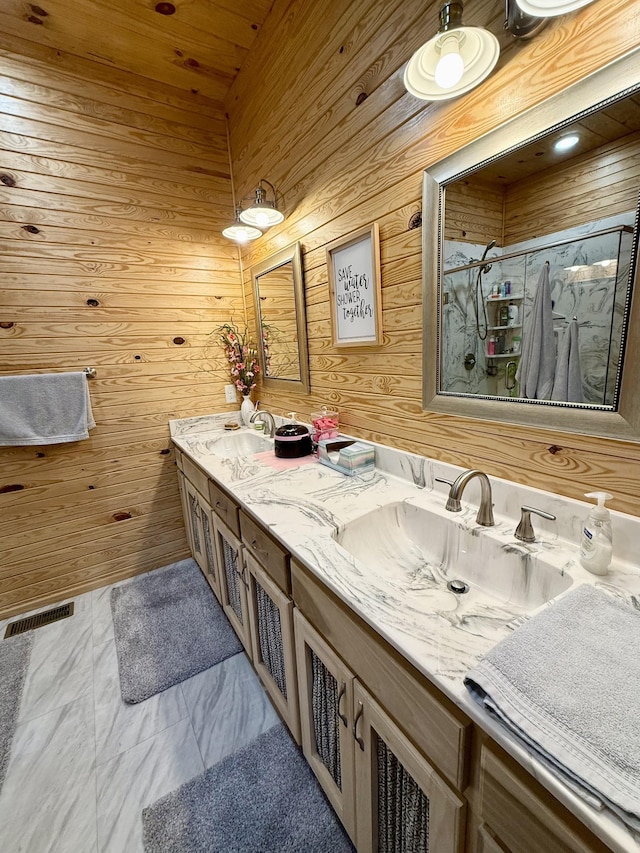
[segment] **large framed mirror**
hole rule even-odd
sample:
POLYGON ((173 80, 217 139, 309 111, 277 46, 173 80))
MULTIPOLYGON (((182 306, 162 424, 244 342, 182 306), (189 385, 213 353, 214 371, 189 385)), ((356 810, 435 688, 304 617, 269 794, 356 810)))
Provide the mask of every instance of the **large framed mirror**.
POLYGON ((263 387, 276 388, 298 389, 306 394, 310 391, 305 306, 300 243, 296 243, 279 251, 252 268, 257 325, 259 330, 259 348, 263 387))
POLYGON ((640 50, 636 50, 426 169, 423 184, 423 239, 424 409, 456 415, 640 441, 640 295, 637 291, 638 194, 640 190, 640 50))

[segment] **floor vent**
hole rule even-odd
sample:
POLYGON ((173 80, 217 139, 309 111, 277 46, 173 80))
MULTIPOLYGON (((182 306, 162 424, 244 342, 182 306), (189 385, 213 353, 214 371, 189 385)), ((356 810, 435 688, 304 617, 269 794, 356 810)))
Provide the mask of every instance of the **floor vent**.
POLYGON ((6 638, 47 625, 53 622, 72 616, 74 612, 74 602, 72 602, 16 621, 8 625, 4 637, 6 638))

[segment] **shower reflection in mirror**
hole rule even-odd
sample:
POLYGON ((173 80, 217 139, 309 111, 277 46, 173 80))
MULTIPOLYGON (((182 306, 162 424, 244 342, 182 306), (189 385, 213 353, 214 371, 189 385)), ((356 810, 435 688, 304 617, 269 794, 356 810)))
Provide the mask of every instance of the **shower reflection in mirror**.
POLYGON ((502 247, 496 238, 484 243, 445 239, 441 296, 441 357, 440 392, 549 400, 604 406, 614 406, 621 349, 633 235, 635 210, 622 214, 502 247), (547 263, 549 299, 536 299, 547 263), (551 382, 535 381, 540 361, 540 373, 551 372, 551 382), (523 381, 528 367, 529 382, 523 381))

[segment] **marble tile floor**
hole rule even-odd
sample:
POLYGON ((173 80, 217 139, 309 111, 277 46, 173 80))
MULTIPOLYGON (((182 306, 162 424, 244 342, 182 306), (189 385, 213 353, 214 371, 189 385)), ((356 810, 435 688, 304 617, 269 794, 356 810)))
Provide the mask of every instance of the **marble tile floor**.
MULTIPOLYGON (((10 761, 0 797, 0 850, 4 853, 142 853, 142 809, 254 739, 279 721, 245 654, 241 653, 135 706, 125 705, 121 700, 109 596, 110 586, 74 598, 75 616, 36 630, 10 761)), ((8 622, 18 618, 0 621, 0 639, 8 622)))

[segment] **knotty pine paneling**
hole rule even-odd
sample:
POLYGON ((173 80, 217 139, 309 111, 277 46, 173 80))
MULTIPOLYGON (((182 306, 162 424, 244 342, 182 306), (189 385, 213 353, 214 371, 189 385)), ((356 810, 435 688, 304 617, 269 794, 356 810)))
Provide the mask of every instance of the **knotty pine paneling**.
POLYGON ((90 385, 96 428, 87 442, 37 447, 0 448, 0 615, 15 613, 175 561, 187 555, 173 452, 169 440, 168 419, 226 410, 223 388, 229 377, 212 330, 232 317, 240 321, 244 316, 237 249, 219 234, 233 212, 224 115, 219 105, 202 98, 85 62, 78 74, 78 58, 61 56, 56 68, 47 52, 33 49, 28 57, 11 50, 4 35, 0 52, 0 123, 5 132, 0 143, 0 173, 4 176, 0 206, 0 373, 4 375, 97 368, 97 378, 90 385))
POLYGON ((501 40, 502 54, 493 76, 468 95, 443 103, 422 103, 403 90, 402 71, 413 51, 437 30, 438 3, 421 0, 369 0, 347 9, 339 0, 275 0, 273 10, 233 85, 228 100, 233 167, 239 195, 250 192, 260 174, 268 177, 282 193, 286 220, 243 251, 244 284, 252 320, 250 267, 293 241, 301 240, 306 288, 312 393, 308 395, 261 390, 262 405, 279 414, 293 409, 303 417, 325 404, 339 409, 343 428, 358 435, 577 498, 589 489, 604 488, 615 495, 614 507, 640 514, 640 447, 634 444, 423 412, 421 403, 422 329, 420 284, 421 254, 419 231, 408 231, 409 218, 420 208, 422 169, 637 46, 640 1, 600 0, 577 12, 554 20, 532 40, 518 42, 505 35, 501 26, 505 5, 499 0, 479 0, 464 10, 469 23, 488 26, 501 40), (328 243, 377 220, 381 236, 384 344, 358 352, 336 349, 331 343, 325 248, 328 243))

